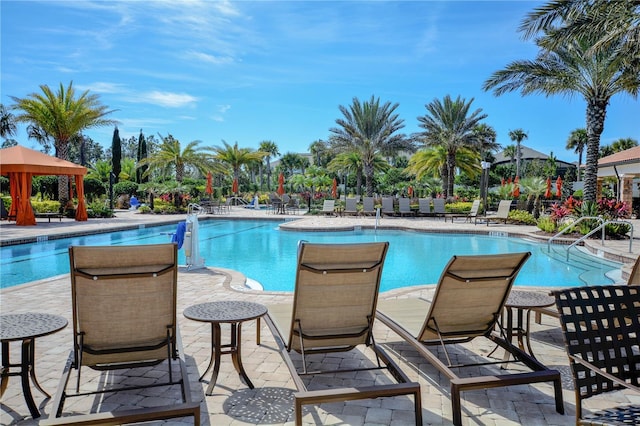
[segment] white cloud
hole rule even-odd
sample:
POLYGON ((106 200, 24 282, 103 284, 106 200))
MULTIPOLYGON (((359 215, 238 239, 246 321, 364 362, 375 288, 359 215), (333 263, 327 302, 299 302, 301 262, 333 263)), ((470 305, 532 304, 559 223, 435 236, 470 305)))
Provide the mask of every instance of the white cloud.
POLYGON ((132 100, 138 99, 140 101, 173 108, 182 107, 196 102, 197 98, 188 94, 182 93, 174 93, 168 92, 152 91, 135 96, 132 100))
POLYGON ((231 105, 227 105, 229 104, 225 105, 218 105, 217 108, 218 112, 222 113, 226 113, 231 107, 231 105))
POLYGON ((201 52, 189 51, 185 53, 186 59, 190 59, 198 61, 207 63, 216 64, 216 65, 233 63, 234 59, 228 56, 217 56, 208 54, 201 52))
POLYGON ((103 93, 124 93, 128 90, 123 84, 104 82, 96 82, 88 85, 78 85, 77 88, 81 90, 88 90, 92 92, 103 93))

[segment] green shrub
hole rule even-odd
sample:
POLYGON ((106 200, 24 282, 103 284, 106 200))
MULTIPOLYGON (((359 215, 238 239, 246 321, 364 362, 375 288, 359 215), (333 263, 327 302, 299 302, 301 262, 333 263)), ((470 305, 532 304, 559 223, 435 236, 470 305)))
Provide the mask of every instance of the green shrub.
POLYGON ((472 202, 456 202, 452 203, 449 203, 445 205, 445 211, 448 213, 458 213, 462 214, 469 213, 471 209, 472 202))
POLYGON ((31 204, 35 213, 60 213, 60 203, 57 201, 32 201, 31 204))
POLYGON ((631 228, 629 224, 623 223, 610 223, 605 226, 605 235, 609 236, 612 238, 622 238, 629 232, 631 228))
POLYGON ((543 216, 538 219, 538 220, 537 224, 538 228, 545 232, 550 233, 554 233, 556 230, 556 225, 554 221, 548 216, 543 216))
POLYGON ((122 195, 123 194, 130 195, 138 193, 138 184, 134 182, 130 181, 121 181, 115 184, 113 188, 114 196, 122 195))
POLYGON ((147 205, 142 205, 138 208, 138 212, 142 214, 147 214, 151 213, 151 208, 147 205))
POLYGON ((101 196, 106 195, 107 189, 102 181, 96 178, 89 177, 84 179, 84 187, 85 197, 89 200, 95 200, 101 196))
POLYGON ((105 206, 103 202, 94 202, 89 204, 87 210, 87 214, 89 218, 110 218, 114 216, 114 211, 107 206, 105 206))
POLYGON ((153 210, 155 214, 174 214, 179 213, 179 212, 175 205, 171 204, 161 204, 155 203, 154 208, 154 210, 153 210))
POLYGON ((513 210, 509 212, 508 219, 516 223, 520 223, 530 225, 536 225, 536 220, 531 213, 524 210, 513 210))

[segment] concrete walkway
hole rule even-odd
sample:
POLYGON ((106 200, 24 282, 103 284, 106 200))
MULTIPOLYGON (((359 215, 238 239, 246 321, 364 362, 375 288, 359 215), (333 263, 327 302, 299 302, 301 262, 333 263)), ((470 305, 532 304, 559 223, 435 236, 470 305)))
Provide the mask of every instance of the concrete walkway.
MULTIPOLYGON (((188 320, 181 313, 186 307, 196 303, 221 300, 247 300, 267 304, 291 301, 291 293, 260 292, 246 289, 243 274, 211 266, 205 269, 179 272, 178 318, 194 399, 201 402, 204 425, 293 424, 292 396, 295 388, 268 328, 262 325, 262 345, 256 345, 256 323, 244 323, 242 337, 243 364, 256 389, 249 390, 239 378, 229 358, 224 356, 214 395, 205 397, 206 381, 198 384, 198 377, 206 369, 210 355, 210 328, 208 324, 188 320)), ((555 413, 552 386, 544 384, 465 392, 462 396, 463 425, 514 425, 518 424, 565 425, 573 423, 575 413, 573 389, 557 319, 543 316, 543 322, 532 326, 532 345, 538 360, 562 372, 566 415, 555 413)), ((374 330, 375 340, 384 346, 410 378, 421 383, 424 424, 449 425, 452 421, 448 381, 406 344, 381 324, 375 323, 374 330)), ((304 424, 343 425, 404 425, 412 423, 412 400, 407 397, 390 398, 305 406, 304 424)), ((141 215, 128 211, 118 213, 115 219, 93 219, 83 223, 70 220, 45 222, 33 227, 19 227, 2 221, 0 228, 2 244, 70 234, 100 232, 108 230, 184 221, 184 215, 168 216, 141 215)), ((0 291, 0 306, 3 314, 34 311, 58 314, 71 319, 68 277, 64 276, 7 289, 0 291)), ((178 388, 155 388, 154 390, 68 400, 64 414, 164 405, 179 400, 178 388)), ((53 394, 72 344, 72 331, 70 325, 59 333, 37 339, 36 356, 37 377, 43 388, 53 394)), ((436 232, 451 229, 461 232, 493 232, 535 236, 535 227, 454 223, 445 223, 441 219, 383 218, 379 226, 428 230, 436 232)), ((375 226, 373 218, 341 218, 311 217, 293 221, 294 216, 279 216, 237 207, 222 218, 267 218, 282 222, 280 227, 314 229, 328 228, 341 229, 357 226, 375 226)), ((0 424, 38 424, 30 416, 22 395, 19 379, 11 378, 5 394, 0 402, 0 424)), ((352 377, 337 375, 312 379, 307 383, 311 389, 323 389, 348 383, 352 386, 387 380, 386 376, 359 375, 352 377)), ((592 250, 630 262, 640 254, 640 240, 635 239, 632 254, 628 253, 628 241, 593 243, 592 250)), ((316 355, 313 360, 335 363, 372 362, 372 351, 358 349, 345 354, 316 355)), ((586 407, 592 409, 628 402, 640 403, 638 396, 625 391, 588 400, 586 407)), ((409 297, 419 296, 429 298, 434 286, 421 286, 394 290, 380 294, 382 298, 409 297)), ((133 370, 120 373, 96 373, 83 368, 83 377, 87 380, 103 381, 122 380, 122 376, 134 374, 133 370)), ((456 357, 469 355, 464 348, 487 353, 493 348, 479 339, 454 350, 456 357)), ((45 418, 51 414, 50 402, 33 387, 34 397, 45 418)), ((151 368, 132 380, 161 380, 163 373, 151 368)), ((10 351, 13 361, 19 359, 19 345, 13 344, 10 351)), ((230 329, 223 327, 223 344, 228 338, 230 329)), ((636 234, 640 234, 640 227, 636 225, 636 234)))

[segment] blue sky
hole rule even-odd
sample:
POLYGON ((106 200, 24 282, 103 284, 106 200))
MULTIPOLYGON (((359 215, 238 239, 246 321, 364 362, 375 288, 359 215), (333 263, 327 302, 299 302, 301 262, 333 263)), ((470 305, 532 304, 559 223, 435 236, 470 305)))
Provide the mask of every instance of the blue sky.
MULTIPOLYGON (((564 149, 568 135, 574 128, 585 127, 585 102, 580 98, 526 96, 514 93, 497 97, 481 90, 482 83, 495 71, 517 59, 534 59, 537 50, 532 41, 523 41, 516 30, 524 16, 542 1, 339 1, 59 1, 1 1, 1 103, 12 105, 10 96, 25 97, 44 84, 54 87, 72 82, 79 91, 89 90, 114 112, 112 118, 118 120, 121 137, 137 136, 141 128, 145 134, 171 134, 185 144, 196 139, 209 146, 238 142, 240 147, 258 148, 260 141, 273 140, 282 152, 306 152, 313 141, 326 138, 340 116, 339 105, 349 106, 354 97, 367 101, 372 95, 399 105, 397 112, 405 122, 404 134, 419 132, 417 117, 426 114, 425 105, 448 94, 474 100, 472 106, 489 115, 485 122, 497 130, 499 144, 509 145, 508 131, 522 127, 530 136, 523 144, 566 161, 577 161, 577 155, 564 149)), ((610 105, 601 144, 629 137, 640 141, 640 103, 627 95, 616 95, 610 105)), ((89 130, 86 134, 106 147, 110 147, 113 127, 89 130)), ((17 139, 23 145, 38 149, 22 130, 17 139)))

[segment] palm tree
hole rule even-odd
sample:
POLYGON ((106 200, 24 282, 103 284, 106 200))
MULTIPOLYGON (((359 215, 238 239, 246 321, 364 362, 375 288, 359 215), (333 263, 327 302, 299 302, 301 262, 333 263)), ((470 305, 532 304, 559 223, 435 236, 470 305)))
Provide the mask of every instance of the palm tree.
POLYGON ((632 69, 639 59, 637 43, 640 38, 640 1, 636 0, 615 1, 605 0, 566 0, 560 1, 556 0, 547 3, 528 14, 519 29, 527 39, 535 38, 542 31, 553 30, 554 36, 547 41, 549 49, 553 50, 567 41, 596 34, 595 42, 591 46, 589 53, 614 47, 619 49, 621 54, 628 62, 632 69))
POLYGON ((5 108, 4 104, 0 104, 0 137, 7 139, 13 136, 17 133, 17 128, 15 116, 5 108))
POLYGON ((509 136, 512 141, 516 142, 516 177, 520 176, 521 159, 522 155, 521 150, 521 142, 528 138, 528 134, 522 129, 509 130, 509 136))
POLYGON ((323 159, 329 148, 326 142, 320 139, 311 143, 309 147, 309 152, 313 155, 314 159, 314 164, 319 167, 325 167, 326 165, 323 159))
MULTIPOLYGON (((115 125, 117 121, 105 117, 112 112, 100 103, 98 95, 90 94, 88 90, 77 96, 71 81, 66 89, 60 84, 58 92, 54 93, 48 85, 40 85, 41 93, 33 93, 24 98, 11 97, 15 103, 14 109, 22 111, 15 119, 19 122, 29 123, 32 128, 37 128, 43 137, 53 139, 57 157, 68 161, 70 139, 87 129, 100 126, 115 125)), ((67 176, 60 176, 58 183, 59 198, 61 202, 66 202, 69 198, 69 188, 67 176)))
POLYGON ((492 153, 498 151, 501 147, 499 143, 497 143, 497 135, 495 129, 491 126, 485 123, 479 123, 473 130, 473 132, 477 141, 480 153, 483 160, 494 160, 492 153))
POLYGON ((583 128, 579 128, 572 131, 566 143, 566 149, 570 150, 573 149, 575 153, 577 153, 579 158, 578 159, 577 180, 580 181, 580 175, 582 162, 582 158, 584 149, 587 144, 587 130, 583 128))
POLYGON ((540 197, 543 195, 546 190, 546 183, 545 179, 538 177, 528 177, 520 180, 519 183, 523 190, 528 196, 528 203, 530 207, 529 211, 533 213, 535 219, 539 218, 541 206, 541 201, 540 197))
MULTIPOLYGON (((344 152, 335 156, 327 166, 329 171, 345 173, 347 175, 352 174, 356 174, 356 193, 359 197, 361 193, 363 170, 361 155, 357 152, 344 152)), ((345 179, 345 193, 346 191, 346 183, 347 179, 345 179)))
POLYGON ((335 120, 338 127, 330 128, 330 145, 338 152, 357 152, 361 156, 366 185, 366 192, 368 196, 373 196, 374 164, 376 155, 393 154, 403 149, 412 150, 412 143, 404 134, 396 133, 404 127, 404 122, 395 112, 399 105, 386 102, 381 105, 379 99, 372 96, 370 100, 361 103, 357 96, 353 98, 352 105, 348 108, 341 105, 339 108, 344 117, 335 120))
POLYGON ((626 92, 636 99, 640 88, 640 60, 635 67, 635 73, 629 73, 627 60, 620 55, 621 41, 591 53, 591 48, 597 39, 586 37, 567 41, 552 50, 545 48, 548 39, 554 35, 551 33, 536 41, 541 50, 534 61, 523 60, 515 61, 502 70, 495 72, 483 85, 484 90, 492 89, 497 96, 520 89, 522 94, 541 93, 548 96, 558 94, 566 95, 579 94, 586 100, 587 132, 588 140, 584 183, 584 201, 595 201, 597 194, 597 166, 600 137, 603 131, 607 108, 611 98, 616 94, 626 92))
POLYGON ((212 148, 215 153, 214 158, 230 166, 232 170, 233 179, 238 179, 240 176, 240 171, 243 166, 247 166, 257 161, 261 161, 265 157, 266 153, 259 151, 255 151, 250 148, 239 148, 237 141, 234 145, 230 145, 225 141, 223 139, 223 147, 217 146, 212 148))
POLYGON ((612 147, 614 151, 615 152, 619 152, 638 146, 638 143, 635 139, 631 138, 620 138, 612 143, 612 147))
POLYGON ((138 162, 137 168, 141 169, 147 165, 147 169, 142 176, 147 177, 152 171, 156 171, 167 176, 174 175, 177 182, 181 184, 187 172, 192 169, 197 170, 200 174, 205 175, 208 171, 223 172, 224 168, 218 163, 214 162, 212 156, 206 152, 209 148, 199 147, 200 141, 193 141, 189 143, 182 149, 180 141, 169 134, 165 137, 160 136, 162 142, 156 151, 150 154, 145 158, 138 162))
MULTIPOLYGON (((426 177, 436 177, 442 175, 442 171, 447 169, 448 152, 444 146, 435 146, 432 148, 425 149, 417 151, 409 160, 409 164, 405 171, 411 175, 415 175, 419 181, 426 177)), ((472 178, 476 177, 481 171, 480 158, 480 154, 472 148, 466 147, 461 147, 456 150, 456 166, 463 173, 472 178)))
POLYGON ((515 145, 509 145, 504 148, 503 153, 504 156, 509 158, 510 160, 510 165, 513 165, 515 159, 517 155, 517 149, 515 145))
POLYGON ((468 103, 459 96, 453 101, 450 95, 446 95, 442 102, 438 99, 434 99, 431 103, 425 106, 428 112, 425 116, 418 117, 419 124, 425 131, 419 134, 427 147, 441 146, 445 148, 447 155, 446 168, 447 173, 442 178, 445 188, 445 197, 453 196, 456 161, 456 152, 461 148, 479 149, 480 143, 474 132, 474 130, 487 115, 482 113, 482 109, 477 109, 471 113, 469 113, 473 98, 468 103))
POLYGON ((280 154, 276 143, 268 140, 267 140, 260 142, 259 151, 266 153, 265 154, 264 159, 266 160, 267 172, 267 190, 270 191, 271 189, 271 167, 270 162, 271 158, 276 156, 280 154))

